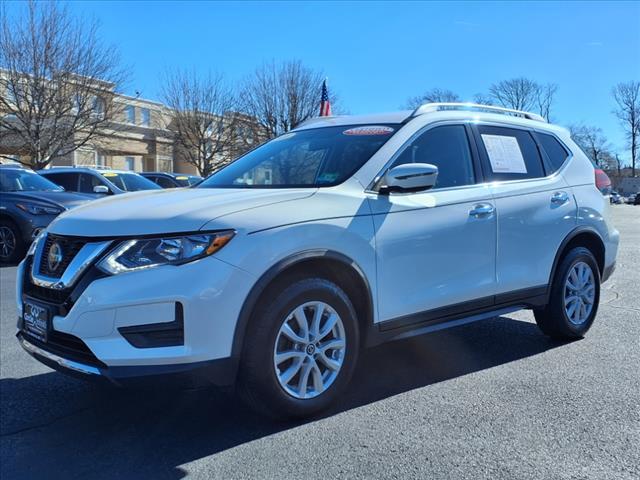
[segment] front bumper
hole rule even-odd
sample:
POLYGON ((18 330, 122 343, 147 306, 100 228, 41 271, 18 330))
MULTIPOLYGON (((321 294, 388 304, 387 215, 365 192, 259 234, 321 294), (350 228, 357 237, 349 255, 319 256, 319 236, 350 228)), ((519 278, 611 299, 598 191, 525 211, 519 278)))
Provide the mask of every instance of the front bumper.
POLYGON ((168 365, 130 366, 111 367, 92 365, 69 359, 52 352, 45 346, 19 332, 17 338, 24 350, 42 363, 63 373, 79 378, 110 383, 121 387, 162 385, 163 387, 186 388, 195 388, 213 385, 218 386, 228 386, 233 384, 236 375, 238 363, 234 358, 228 358, 190 363, 168 365))
POLYGON ((84 378, 103 380, 119 385, 135 384, 159 381, 190 387, 204 385, 228 385, 233 383, 238 362, 232 355, 233 341, 237 322, 244 300, 255 280, 250 274, 213 257, 209 257, 183 265, 162 267, 117 275, 92 278, 89 271, 78 281, 79 293, 74 290, 64 302, 47 301, 31 283, 30 258, 22 262, 18 270, 17 292, 18 314, 22 313, 22 304, 26 299, 50 306, 52 311, 49 342, 44 343, 22 332, 21 320, 18 324, 18 339, 28 353, 52 368, 84 378), (166 342, 166 331, 158 330, 159 326, 173 326, 177 319, 177 305, 181 313, 179 341, 166 342), (138 341, 149 327, 159 339, 159 343, 138 341), (52 337, 64 340, 56 343, 52 337))

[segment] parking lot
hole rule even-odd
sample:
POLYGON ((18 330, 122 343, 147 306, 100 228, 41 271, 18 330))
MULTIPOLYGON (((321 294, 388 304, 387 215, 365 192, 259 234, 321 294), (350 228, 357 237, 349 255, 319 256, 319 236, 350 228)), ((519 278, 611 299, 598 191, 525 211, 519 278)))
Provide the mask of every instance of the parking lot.
POLYGON ((523 312, 365 351, 348 394, 337 407, 320 419, 299 423, 274 423, 252 414, 229 395, 214 391, 122 391, 85 383, 48 369, 24 353, 15 341, 15 267, 1 267, 0 358, 0 478, 30 478, 302 478, 478 478, 640 479, 640 206, 613 205, 614 221, 622 236, 616 273, 604 286, 597 321, 585 339, 570 343, 554 343, 539 332, 530 312, 523 312))

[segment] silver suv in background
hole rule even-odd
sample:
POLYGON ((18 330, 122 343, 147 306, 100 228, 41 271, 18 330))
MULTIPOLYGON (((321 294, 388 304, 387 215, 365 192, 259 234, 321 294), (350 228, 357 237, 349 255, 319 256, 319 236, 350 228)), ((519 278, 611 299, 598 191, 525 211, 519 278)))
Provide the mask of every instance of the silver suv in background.
POLYGON ((155 183, 132 171, 109 169, 98 169, 79 167, 55 167, 39 172, 46 178, 56 184, 63 187, 66 191, 93 194, 120 194, 134 191, 149 190, 156 190, 162 188, 155 183))

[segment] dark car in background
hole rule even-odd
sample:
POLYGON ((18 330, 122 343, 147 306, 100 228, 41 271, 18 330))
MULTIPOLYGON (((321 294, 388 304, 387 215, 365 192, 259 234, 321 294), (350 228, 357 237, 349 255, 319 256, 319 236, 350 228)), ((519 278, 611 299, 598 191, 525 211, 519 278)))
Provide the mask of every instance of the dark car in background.
POLYGON ((163 188, 172 188, 187 187, 196 185, 204 179, 200 176, 183 174, 162 172, 144 172, 139 174, 157 184, 163 188))
POLYGON ((13 168, 5 167, 0 170, 0 263, 14 263, 21 259, 29 245, 50 222, 62 212, 92 199, 89 195, 67 192, 62 188, 30 170, 17 167, 13 168))
POLYGON ((610 195, 610 203, 613 204, 623 204, 624 200, 622 196, 616 191, 612 191, 610 195))
POLYGON ((98 169, 79 167, 55 167, 40 172, 40 174, 58 185, 62 186, 65 190, 95 195, 114 194, 121 194, 134 191, 160 189, 160 186, 135 172, 110 169, 98 169))

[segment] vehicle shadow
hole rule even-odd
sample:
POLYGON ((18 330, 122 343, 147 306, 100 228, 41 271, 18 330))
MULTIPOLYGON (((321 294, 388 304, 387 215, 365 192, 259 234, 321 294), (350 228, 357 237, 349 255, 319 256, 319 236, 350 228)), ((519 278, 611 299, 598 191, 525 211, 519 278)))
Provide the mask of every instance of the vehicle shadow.
MULTIPOLYGON (((2 379, 0 386, 1 478, 49 478, 87 476, 94 478, 182 478, 187 474, 182 465, 252 441, 320 419, 298 422, 274 422, 252 413, 230 395, 210 390, 186 391, 125 391, 96 386, 54 372, 18 379, 2 379)), ((349 391, 337 406, 322 416, 325 418, 415 389, 422 389, 425 396, 430 394, 430 385, 535 355, 560 345, 544 337, 533 323, 502 317, 380 346, 363 353, 349 391)))

